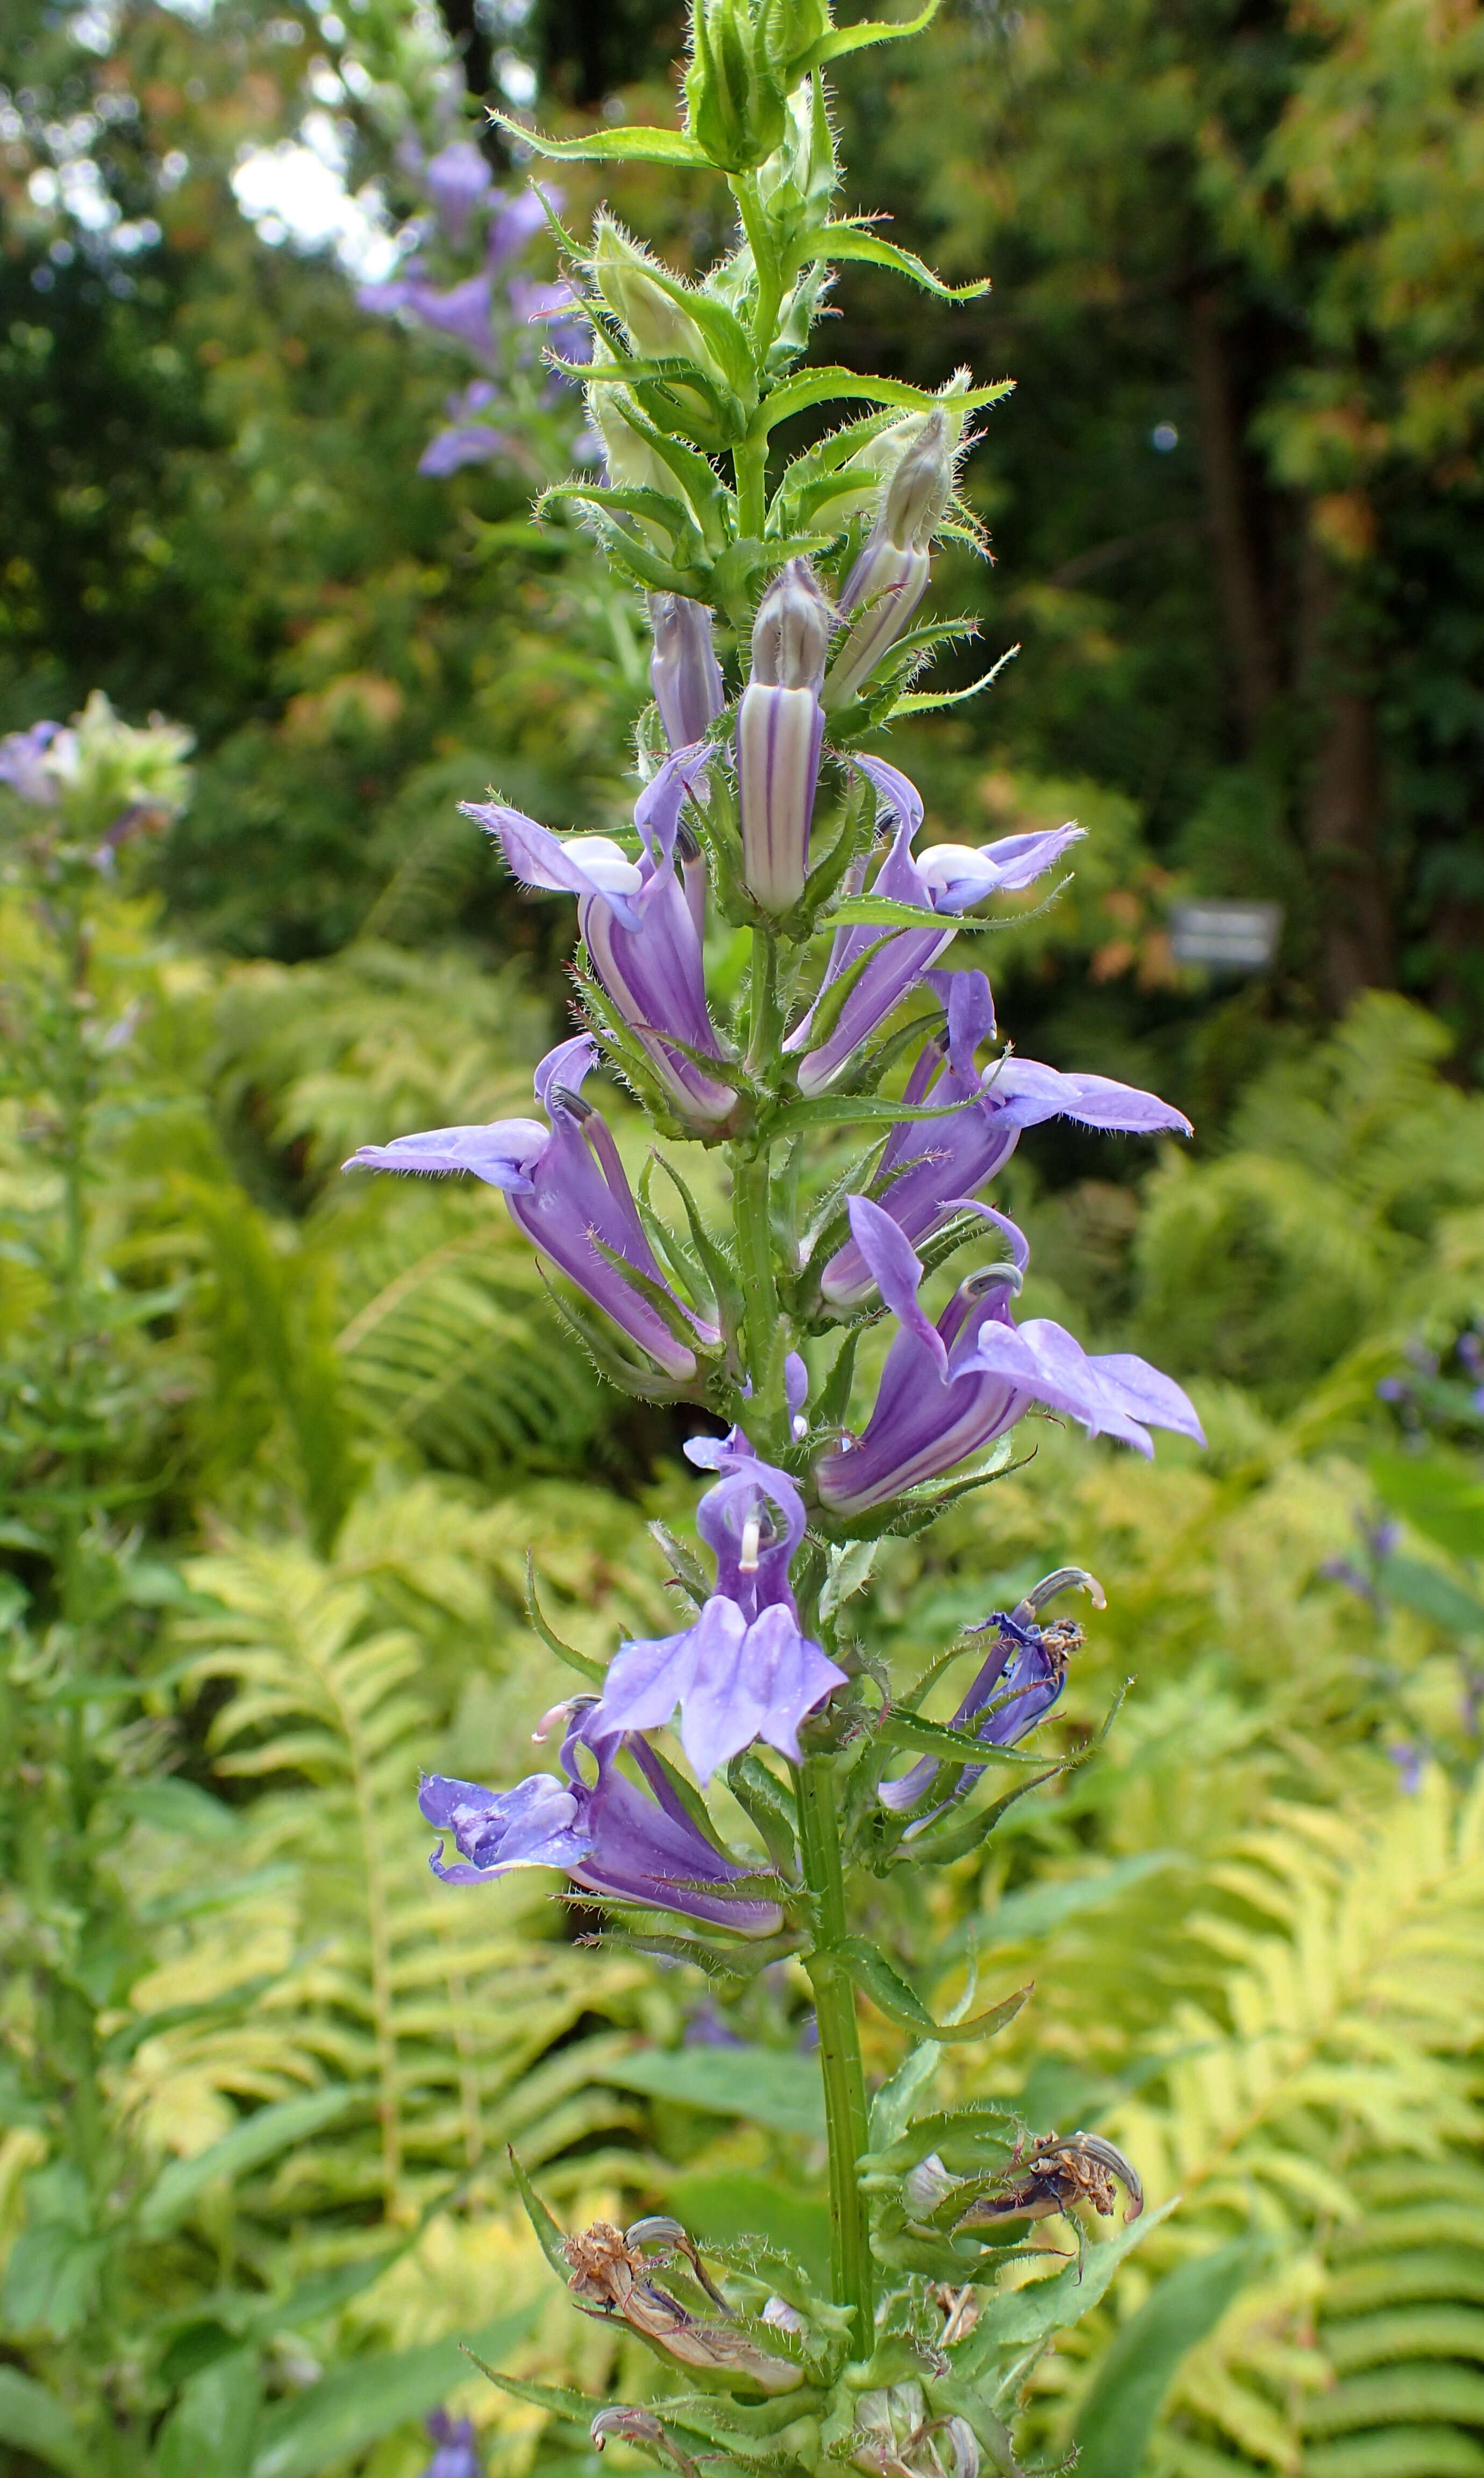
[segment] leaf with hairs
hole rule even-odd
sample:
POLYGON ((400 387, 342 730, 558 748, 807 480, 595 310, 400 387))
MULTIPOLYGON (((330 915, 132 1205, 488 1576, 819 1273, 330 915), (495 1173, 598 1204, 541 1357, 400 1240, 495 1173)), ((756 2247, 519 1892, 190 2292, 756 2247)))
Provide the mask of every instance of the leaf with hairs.
POLYGON ((942 2043, 955 2043, 993 2036, 1015 2017, 1032 1992, 1027 1985, 988 2010, 964 2021, 939 2023, 897 1972, 863 1937, 849 1936, 841 1945, 841 1955, 855 1985, 887 2018, 918 2036, 942 2043))

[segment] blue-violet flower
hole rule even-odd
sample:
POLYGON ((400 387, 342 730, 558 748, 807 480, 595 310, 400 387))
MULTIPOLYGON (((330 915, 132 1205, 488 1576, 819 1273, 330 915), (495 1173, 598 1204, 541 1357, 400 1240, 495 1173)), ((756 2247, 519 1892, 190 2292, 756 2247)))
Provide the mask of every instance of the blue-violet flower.
POLYGON ((516 1867, 546 1866, 562 1869, 580 1886, 602 1897, 678 1912, 755 1936, 773 1934, 783 1923, 780 1909, 766 1901, 706 1893, 706 1884, 727 1885, 745 1876, 700 1830, 645 1741, 619 1729, 604 1703, 581 1697, 546 1718, 566 1720, 561 1758, 564 1777, 536 1773, 503 1793, 447 1776, 425 1777, 419 1795, 419 1809, 428 1823, 452 1841, 459 1857, 445 1862, 441 1844, 429 1862, 443 1882, 467 1884, 497 1879, 516 1867), (618 1767, 625 1752, 636 1764, 651 1795, 635 1786, 618 1767))
POLYGON ((464 812, 497 839, 511 872, 528 886, 577 894, 579 926, 596 975, 621 1019, 634 1031, 653 1062, 675 1109, 691 1125, 709 1130, 733 1110, 736 1094, 666 1041, 669 1034, 704 1054, 720 1055, 706 1001, 699 903, 705 872, 676 870, 676 849, 685 796, 705 771, 712 752, 690 747, 669 758, 641 796, 634 812, 642 849, 635 862, 612 839, 600 836, 559 837, 515 809, 499 803, 463 804, 464 812))
POLYGON ((1152 1454, 1148 1424, 1167 1427, 1204 1443, 1197 1416, 1181 1388, 1136 1355, 1121 1353, 1089 1356, 1070 1334, 1048 1319, 1033 1319, 1017 1328, 1008 1306, 1029 1258, 1026 1244, 1016 1226, 985 1205, 976 1209, 1009 1237, 1015 1261, 987 1268, 962 1284, 935 1326, 916 1299, 923 1268, 891 1215, 863 1197, 848 1201, 852 1233, 885 1302, 897 1315, 899 1329, 886 1359, 869 1421, 861 1438, 821 1458, 815 1475, 820 1500, 832 1512, 853 1514, 942 1475, 1007 1431, 1035 1404, 1074 1417, 1093 1434, 1108 1434, 1152 1454))
POLYGON ((620 1260, 673 1300, 676 1325, 688 1325, 705 1347, 717 1344, 720 1331, 670 1291, 652 1253, 611 1132, 579 1089, 597 1058, 593 1041, 581 1035, 549 1051, 536 1072, 535 1090, 550 1120, 550 1128, 529 1118, 433 1130, 361 1149, 345 1166, 436 1175, 466 1172, 505 1192, 512 1218, 533 1245, 548 1257, 673 1379, 688 1379, 695 1375, 696 1355, 594 1242, 601 1242, 620 1260))
MULTIPOLYGON (((1138 1133, 1193 1132, 1182 1113, 1150 1093, 1095 1075, 1071 1075, 1009 1053, 979 1076, 976 1049, 994 1029, 994 1006, 986 975, 976 971, 926 975, 946 1007, 946 1045, 929 1039, 915 1065, 902 1098, 906 1105, 945 1106, 959 1100, 968 1103, 935 1122, 904 1121, 893 1129, 872 1182, 874 1199, 916 1247, 984 1186, 1009 1161, 1022 1129, 1061 1115, 1089 1127, 1138 1133)), ((834 1308, 850 1307, 869 1292, 872 1277, 853 1237, 828 1260, 820 1279, 823 1298, 834 1308)))
POLYGON ((796 1762, 799 1723, 846 1677, 802 1631, 789 1578, 789 1565, 805 1530, 806 1516, 799 1491, 789 1476, 758 1459, 740 1429, 723 1440, 694 1439, 685 1449, 691 1460, 720 1475, 698 1506, 697 1525, 717 1562, 715 1588, 692 1624, 670 1637, 625 1642, 606 1674, 604 1706, 614 1722, 633 1731, 663 1726, 680 1707, 680 1737, 688 1758, 703 1783, 718 1766, 761 1737, 796 1762))
POLYGON ((1082 834, 1075 824, 1003 838, 979 848, 942 843, 916 859, 910 847, 924 815, 919 793, 898 770, 880 759, 857 756, 853 761, 876 790, 883 807, 896 822, 892 843, 869 892, 923 912, 923 929, 904 928, 887 937, 873 925, 854 925, 836 932, 818 998, 869 954, 825 1040, 812 1047, 812 1028, 818 1000, 784 1043, 786 1052, 799 1056, 798 1084, 806 1095, 820 1092, 850 1064, 858 1050, 948 948, 957 933, 957 917, 990 895, 1026 888, 1082 834))

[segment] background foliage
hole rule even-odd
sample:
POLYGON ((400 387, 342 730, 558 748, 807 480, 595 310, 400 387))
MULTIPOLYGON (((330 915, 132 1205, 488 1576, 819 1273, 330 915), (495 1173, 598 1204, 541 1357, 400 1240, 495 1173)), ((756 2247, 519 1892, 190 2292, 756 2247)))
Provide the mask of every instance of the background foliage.
MULTIPOLYGON (((510 2205, 507 2140, 572 2214, 658 2203, 818 2254, 823 2216, 804 1989, 784 1974, 736 2001, 578 1944, 594 1923, 533 1889, 489 1907, 435 1898, 410 1811, 419 1765, 479 1775, 559 1692, 522 1609, 530 1547, 552 1622, 581 1648, 659 1621, 661 1562, 644 1522, 689 1514, 675 1430, 606 1394, 556 1333, 528 1258, 485 1193, 338 1179, 343 1154, 400 1126, 512 1110, 564 1009, 555 909, 511 899, 450 810, 486 782, 560 823, 615 813, 644 678, 629 616, 598 593, 579 536, 532 528, 516 466, 420 480, 415 460, 460 367, 438 345, 361 314, 343 267, 238 212, 241 150, 308 143, 408 211, 397 139, 433 130, 451 69, 555 115, 669 116, 674 12, 556 5, 440 21, 376 1, 340 18, 222 0, 213 13, 16 8, 4 37, 0 726, 70 711, 98 684, 134 719, 159 705, 199 735, 193 805, 135 875, 88 894, 86 1317, 59 1375, 56 960, 17 844, 0 920, 10 1070, 0 1131, 7 1759, 0 2124, 0 2445, 15 2465, 276 2477, 417 2468, 424 2410, 466 2399, 499 2468, 572 2465, 579 2442, 468 2383, 460 2336, 516 2366, 630 2385, 607 2334, 572 2332, 510 2205)), ((1056 1729, 1075 1746, 1136 1678, 1109 1741, 926 1897, 893 1885, 873 1927, 944 2004, 977 1966, 997 1992, 1035 1972, 1036 2000, 963 2087, 1020 2091, 1043 2119, 1104 2126, 1180 2206, 1035 2386, 1044 2444, 1104 2478, 1251 2470, 1418 2478, 1484 2468, 1484 2186, 1478 2164, 1484 1832, 1474 1782, 1484 1674, 1484 1103, 1478 1097, 1477 10, 1389 1, 1172 14, 1104 0, 1005 13, 964 2, 915 47, 843 64, 839 110, 899 238, 951 272, 993 267, 988 303, 926 312, 862 268, 841 286, 839 354, 938 385, 961 358, 1019 381, 968 470, 998 566, 937 577, 939 608, 975 610, 988 652, 1023 646, 994 696, 910 750, 941 822, 965 837, 1079 815, 1091 838, 1062 903, 999 943, 994 974, 1031 1050, 1156 1083, 1198 1119, 1196 1146, 1157 1162, 1044 1128, 1002 1182, 1034 1242, 1038 1311, 1070 1299, 1101 1348, 1144 1347, 1195 1389, 1213 1443, 1142 1467, 1035 1423, 1028 1461, 886 1562, 879 1650, 900 1675, 1060 1559, 1092 1566, 1110 1593, 1056 1729), (1276 896, 1287 926, 1272 976, 1213 987, 1170 961, 1167 905, 1177 892, 1276 896)), ((712 245, 686 185, 647 169, 613 185, 614 205, 682 267, 712 245)))

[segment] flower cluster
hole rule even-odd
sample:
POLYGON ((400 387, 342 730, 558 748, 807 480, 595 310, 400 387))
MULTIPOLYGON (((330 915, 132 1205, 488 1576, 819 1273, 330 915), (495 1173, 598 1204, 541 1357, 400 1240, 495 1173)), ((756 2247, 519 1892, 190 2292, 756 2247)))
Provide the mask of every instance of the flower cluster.
MULTIPOLYGON (((843 758, 831 852, 853 838, 843 900, 794 930, 796 954, 822 931, 829 945, 816 980, 760 1056, 761 974, 748 1023, 727 1023, 707 995, 708 905, 744 912, 767 948, 806 901, 825 746, 824 687, 832 640, 854 622, 832 606, 807 560, 794 556, 762 595, 734 728, 723 737, 723 685, 709 610, 670 595, 656 613, 655 684, 660 720, 673 746, 638 797, 631 837, 556 833, 498 800, 465 805, 521 885, 575 897, 589 1027, 550 1051, 534 1078, 543 1116, 436 1129, 360 1149, 357 1166, 415 1173, 466 1173, 502 1190, 518 1229, 602 1319, 569 1308, 620 1383, 691 1397, 734 1418, 725 1439, 692 1438, 690 1458, 718 1475, 697 1508, 716 1580, 682 1630, 618 1647, 598 1702, 571 1723, 562 1754, 565 1782, 541 1774, 502 1795, 441 1780, 425 1786, 422 1809, 462 1854, 441 1875, 465 1883, 521 1864, 560 1865, 584 1887, 766 1934, 782 1924, 775 1905, 717 1899, 699 1888, 730 1866, 667 1792, 647 1738, 672 1722, 698 1781, 759 1742, 798 1762, 801 1731, 850 1680, 803 1625, 790 1572, 810 1530, 894 1516, 1041 1407, 1148 1453, 1151 1426, 1201 1437, 1195 1411, 1177 1384, 1129 1353, 1089 1354, 1060 1324, 1012 1313, 1029 1260, 1022 1233, 982 1196, 1026 1128, 1058 1115, 1094 1129, 1188 1134, 1185 1118, 1151 1093, 1002 1052, 980 1064, 997 1024, 984 973, 941 967, 973 907, 1030 886, 1077 840, 1077 827, 918 849, 923 802, 897 769, 871 755, 843 758), (695 1225, 690 1247, 635 1196, 613 1127, 583 1092, 604 1046, 661 1122, 703 1142, 755 1148, 758 1124, 859 1091, 869 1047, 910 1006, 926 1004, 916 1053, 879 1152, 822 1225, 831 1244, 792 1241, 777 1285, 779 1352, 758 1368, 744 1250, 695 1225), (887 1315, 891 1337, 860 1432, 810 1418, 810 1353, 887 1315), (920 1302, 926 1253, 977 1228, 995 1241, 993 1259, 963 1278, 935 1318, 920 1302), (762 1458, 743 1426, 755 1385, 778 1369, 785 1395, 778 1461, 762 1458), (625 1753, 649 1787, 645 1799, 617 1769, 625 1753)), ((1023 1617, 1005 1617, 960 1722, 1006 1688, 980 1734, 1008 1745, 1054 1702, 1066 1657, 1023 1617)), ((952 483, 943 422, 933 414, 901 450, 915 505, 941 506, 952 483)), ((906 523, 893 475, 853 575, 906 523)), ((930 1787, 931 1764, 882 1789, 888 1810, 912 1810, 930 1787)), ((872 660, 889 645, 891 612, 872 633, 872 660)))
MULTIPOLYGON (((587 336, 569 285, 535 278, 524 262, 562 199, 549 185, 509 193, 497 187, 484 155, 470 139, 456 137, 430 157, 413 140, 400 149, 402 167, 426 196, 429 212, 403 229, 404 260, 396 276, 359 288, 360 306, 378 315, 396 316, 459 348, 479 373, 446 400, 447 421, 424 450, 417 469, 428 478, 445 478, 465 466, 506 459, 529 466, 532 444, 522 434, 522 397, 511 382, 540 358, 533 328, 546 336, 554 353, 568 362, 587 358, 587 336), (474 272, 457 272, 475 247, 479 255, 474 272)), ((552 370, 541 386, 539 403, 548 409, 558 406, 571 384, 552 370)))
MULTIPOLYGON (((558 1761, 505 1789, 439 1775, 420 1791, 439 1878, 463 1887, 548 1867, 607 1914, 602 1932, 732 1981, 795 1956, 814 1995, 829 2139, 833 2300, 739 2252, 719 2287, 675 2222, 561 2236, 529 2195, 536 2232, 582 2312, 616 2319, 689 2381, 748 2394, 746 2419, 689 2396, 601 2410, 594 2425, 687 2474, 708 2454, 815 2471, 822 2454, 931 2478, 1017 2465, 998 2417, 1024 2363, 973 2334, 972 2286, 994 2284, 1001 2220, 1110 2209, 1127 2163, 1097 2136, 1035 2136, 990 2101, 915 2117, 932 2043, 993 2036, 1022 1998, 942 2022, 848 1919, 849 1868, 943 1865, 975 1849, 1018 1790, 985 1808, 976 1788, 1055 1709, 1081 1628, 1042 1614, 1055 1593, 1094 1579, 1063 1568, 973 1631, 978 1670, 949 1720, 930 1718, 923 1700, 963 1641, 903 1692, 844 1616, 880 1546, 1007 1466, 1010 1431, 1041 1413, 1149 1454, 1156 1428, 1200 1442, 1197 1414, 1177 1383, 1130 1353, 1090 1351, 1049 1317, 1017 1314, 1030 1250, 993 1190, 1024 1133, 1050 1120, 1150 1138, 1191 1133, 1178 1108, 1107 1075, 1021 1057, 1004 1038, 971 941, 1053 882, 1081 837, 1075 823, 972 843, 932 833, 919 791, 878 748, 911 681, 955 624, 922 617, 937 541, 982 541, 958 484, 973 415, 1003 392, 959 373, 936 394, 801 362, 835 260, 859 258, 948 291, 868 218, 831 213, 839 178, 821 72, 837 54, 911 30, 863 19, 837 31, 825 0, 692 0, 685 129, 517 137, 534 151, 724 171, 741 220, 735 247, 698 283, 681 278, 601 211, 586 254, 570 245, 553 376, 580 380, 603 467, 550 490, 598 534, 619 584, 643 591, 653 638, 637 801, 597 832, 554 830, 497 796, 465 804, 516 883, 575 903, 575 1028, 536 1068, 537 1115, 400 1134, 359 1150, 350 1168, 472 1176, 495 1188, 550 1277, 554 1308, 616 1386, 692 1409, 685 1454, 711 1477, 695 1512, 702 1555, 655 1525, 681 1602, 669 1630, 616 1643, 606 1667, 560 1641, 532 1595, 532 1624, 588 1689, 546 1717, 564 1727, 558 1761), (918 2045, 868 2113, 855 2005, 862 1994, 918 2045), (789 460, 776 456, 772 428, 835 397, 868 406, 789 460), (593 1100, 601 1061, 667 1147, 640 1164, 635 1109, 593 1100), (728 1846, 708 1799, 718 1774, 763 1847, 728 1846), (799 2405, 789 2434, 755 2422, 770 2392, 799 2405), (659 2285, 651 2243, 690 2267, 659 2285)), ((470 148, 448 146, 422 173, 446 238, 485 233, 484 272, 441 292, 415 264, 381 299, 486 353, 493 284, 550 198, 515 209, 470 148)), ((477 452, 483 399, 435 452, 449 467, 477 452)))
POLYGON ((91 865, 107 873, 120 847, 150 828, 163 825, 185 806, 189 783, 185 761, 193 742, 189 731, 156 715, 144 728, 124 724, 101 690, 93 690, 82 711, 66 726, 45 720, 0 739, 0 785, 27 806, 48 813, 48 824, 67 837, 89 845, 91 865))

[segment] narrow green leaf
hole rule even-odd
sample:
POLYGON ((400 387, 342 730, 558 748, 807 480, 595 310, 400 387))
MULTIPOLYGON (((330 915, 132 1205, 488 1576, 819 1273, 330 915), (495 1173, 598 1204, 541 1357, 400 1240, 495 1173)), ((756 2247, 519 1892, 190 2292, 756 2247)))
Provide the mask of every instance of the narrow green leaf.
POLYGON ((464 2353, 492 2384, 515 2398, 587 2426, 601 2403, 570 2390, 509 2376, 490 2365, 470 2343, 464 2344, 464 2353))
POLYGON ((925 5, 911 18, 897 22, 865 20, 848 27, 831 30, 805 56, 804 65, 812 71, 834 60, 877 43, 909 38, 924 30, 937 14, 943 0, 925 0, 925 5))
POLYGON ((908 1106, 894 1100, 846 1094, 823 1096, 789 1102, 767 1122, 767 1134, 775 1141, 810 1127, 832 1125, 891 1124, 939 1120, 975 1103, 979 1097, 975 1092, 958 1101, 941 1106, 908 1106))
POLYGON ((872 264, 904 275, 923 289, 947 301, 962 301, 979 297, 992 290, 988 276, 958 287, 946 285, 915 254, 894 244, 870 228, 854 222, 827 223, 813 244, 813 255, 819 260, 855 261, 872 264))
POLYGON ((1055 2275, 986 2300, 978 2326, 955 2357, 955 2371, 970 2378, 991 2366, 1001 2352, 1021 2351, 1080 2321, 1101 2299, 1125 2257, 1176 2208, 1180 2197, 1173 2197, 1159 2209, 1119 2228, 1106 2242, 1085 2245, 1079 2259, 1055 2275))
POLYGON ((906 2131, 913 2106, 921 2091, 929 2085, 938 2068, 937 2043, 930 2040, 912 2047, 894 2074, 882 2086, 871 2104, 868 2136, 870 2153, 882 2153, 906 2131))
POLYGON ((0 2442, 46 2462, 71 2478, 89 2478, 95 2464, 66 2412, 49 2390, 13 2365, 0 2365, 0 2442))
POLYGON ((553 1631, 541 1608, 537 1585, 534 1551, 528 1548, 526 1554, 526 1579, 525 1608, 531 1627, 548 1650, 588 1682, 601 1689, 606 1674, 604 1666, 567 1644, 553 1631))
MULTIPOLYGON (((954 691, 939 692, 905 693, 894 699, 885 719, 890 721, 960 704, 975 697, 994 685, 1000 666, 996 664, 993 669, 966 687, 954 691)), ((1020 649, 1009 649, 1013 654, 1020 649)))
POLYGON ((754 1752, 749 1750, 728 1761, 726 1776, 729 1788, 759 1832, 774 1866, 787 1877, 797 1863, 796 1812, 792 1795, 754 1752))
POLYGON ((993 2036, 1018 2013, 1031 1993, 1029 1986, 1019 1989, 992 2009, 962 2022, 938 2023, 906 1982, 864 1938, 848 1937, 840 1950, 854 1983, 883 2015, 919 2036, 946 2044, 993 2036))
POLYGON ((365 2101, 367 2094, 362 2086, 340 2086, 262 2108, 203 2152, 168 2163, 144 2198, 139 2210, 138 2228, 143 2237, 156 2239, 177 2229, 206 2187, 219 2179, 235 2179, 264 2165, 289 2147, 307 2140, 365 2101))
POLYGON ((1118 2334, 1100 2360, 1076 2421, 1077 2478, 1141 2478, 1156 2418, 1184 2355, 1213 2330, 1265 2259, 1265 2246, 1244 2238, 1183 2264, 1166 2277, 1118 2334))
POLYGON ((701 149, 683 132, 659 126, 618 127, 569 139, 554 139, 521 123, 497 109, 490 109, 490 118, 507 134, 542 156, 555 159, 650 164, 702 169, 714 168, 701 149))
POLYGON ((879 1722, 877 1735, 888 1744, 918 1753, 939 1756, 945 1761, 959 1765, 999 1762, 1029 1769, 1042 1760, 1035 1754, 982 1741, 968 1732, 924 1719, 920 1715, 893 1708, 879 1722))
POLYGON ((565 2234, 536 2190, 513 2147, 507 2148, 514 2178, 528 2218, 549 2266, 566 2287, 570 2269, 565 2252, 565 2234))
POLYGON ((946 915, 887 898, 863 895, 845 898, 819 924, 820 930, 831 930, 843 926, 864 925, 911 929, 921 932, 932 929, 975 931, 1009 925, 993 918, 971 914, 946 915))
MULTIPOLYGON (((798 412, 834 399, 862 399, 885 405, 930 413, 939 409, 944 399, 935 393, 901 381, 858 373, 841 366, 815 366, 783 382, 765 400, 763 411, 769 429, 798 412)), ((953 396, 954 409, 966 413, 994 404, 1011 392, 1015 382, 1007 380, 953 396)))

